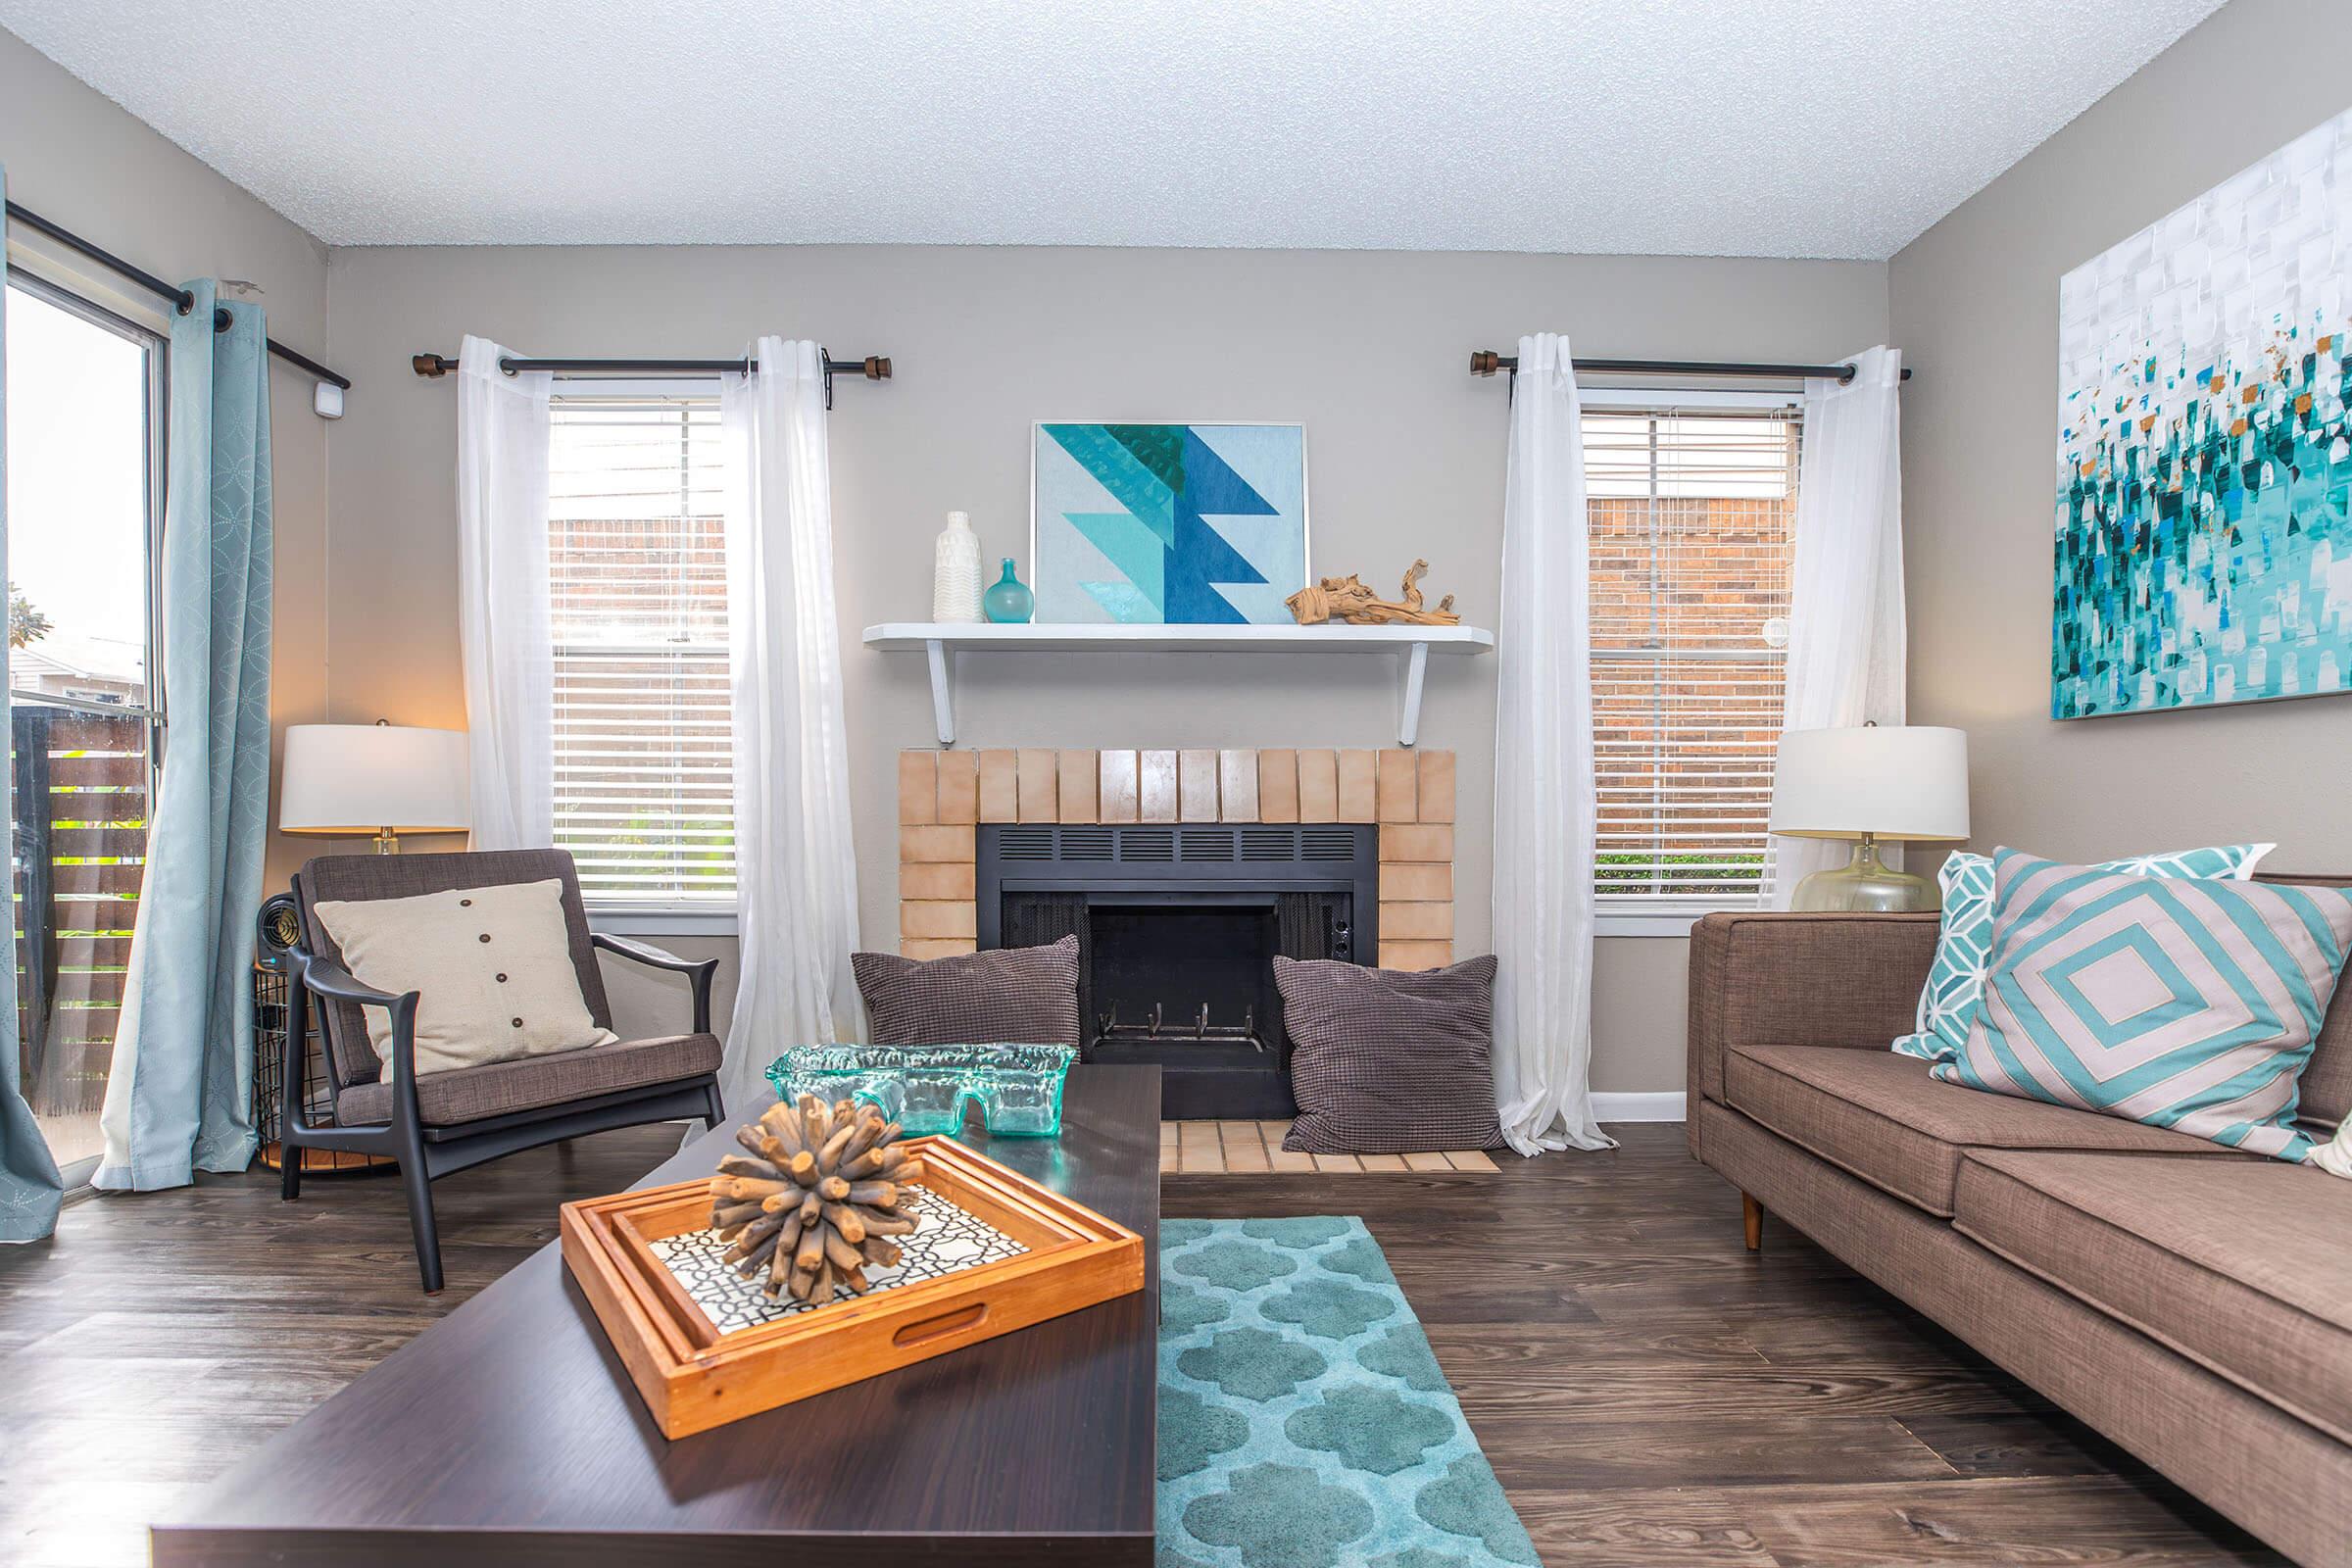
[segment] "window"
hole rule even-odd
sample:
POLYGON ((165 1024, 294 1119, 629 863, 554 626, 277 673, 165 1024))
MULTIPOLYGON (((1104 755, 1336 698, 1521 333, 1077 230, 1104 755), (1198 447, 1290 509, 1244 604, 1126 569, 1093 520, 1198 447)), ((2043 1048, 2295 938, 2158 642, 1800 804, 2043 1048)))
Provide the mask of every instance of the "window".
POLYGON ((559 391, 552 410, 550 544, 554 657, 554 835, 577 861, 585 898, 610 909, 731 910, 736 892, 731 801, 731 737, 720 443, 716 395, 680 395, 675 386, 647 395, 582 382, 576 391, 559 391))
POLYGON ((1732 393, 1674 409, 1608 406, 1605 394, 1589 394, 1584 423, 1591 544, 1592 646, 1597 807, 1595 888, 1600 913, 1696 913, 1708 908, 1753 906, 1760 890, 1774 764, 1782 715, 1799 429, 1795 411, 1777 398, 1732 393))
POLYGON ((141 886, 154 760, 160 755, 161 716, 153 679, 155 542, 160 538, 163 342, 158 335, 22 272, 11 271, 6 291, 8 614, 12 797, 17 827, 12 867, 22 1083, 36 1119, 70 1183, 85 1181, 104 1146, 99 1130, 141 886))

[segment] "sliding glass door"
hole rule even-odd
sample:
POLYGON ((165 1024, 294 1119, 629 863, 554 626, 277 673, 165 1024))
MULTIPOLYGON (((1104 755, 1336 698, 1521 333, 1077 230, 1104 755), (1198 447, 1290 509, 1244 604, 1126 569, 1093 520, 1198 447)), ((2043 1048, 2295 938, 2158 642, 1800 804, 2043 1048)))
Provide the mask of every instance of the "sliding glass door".
POLYGON ((149 802, 160 736, 153 568, 162 510, 163 342, 155 333, 14 270, 6 295, 8 614, 15 955, 23 1091, 70 1185, 84 1184, 102 1149, 99 1127, 142 878, 149 802))

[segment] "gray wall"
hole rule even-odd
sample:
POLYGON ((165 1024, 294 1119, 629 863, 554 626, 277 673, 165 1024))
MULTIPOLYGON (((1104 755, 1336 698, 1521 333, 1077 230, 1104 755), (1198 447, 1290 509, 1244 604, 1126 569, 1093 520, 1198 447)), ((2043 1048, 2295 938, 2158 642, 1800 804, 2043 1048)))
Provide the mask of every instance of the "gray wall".
POLYGON ((2352 700, 2343 697, 2057 723, 2046 717, 2057 407, 2057 295, 2061 275, 2352 103, 2352 6, 2304 0, 2234 0, 1899 254, 1889 267, 1894 337, 1918 370, 1903 407, 1912 720, 1961 726, 1971 733, 1975 843, 2010 844, 2072 859, 2239 839, 2276 839, 2278 869, 2352 871, 2352 812, 2344 803, 2352 766, 2352 700))
MULTIPOLYGON (((1037 418, 1303 420, 1309 429, 1313 567, 1384 581, 1426 555, 1432 595, 1453 592, 1470 621, 1494 623, 1506 425, 1505 386, 1467 375, 1466 354, 1537 328, 1567 330, 1587 353, 1739 359, 1826 360, 1886 338, 1886 271, 1880 265, 1448 254, 807 247, 803 248, 350 248, 331 257, 333 361, 362 384, 330 444, 336 495, 329 564, 332 707, 337 719, 462 724, 455 584, 454 385, 412 376, 410 354, 454 351, 468 330, 537 355, 732 355, 759 331, 820 338, 838 354, 892 354, 898 380, 844 385, 831 428, 838 581, 865 933, 873 946, 895 942, 894 752, 932 739, 921 661, 858 646, 865 623, 928 617, 930 543, 952 507, 969 511, 989 552, 1026 557, 1029 422, 1037 418)), ((1032 656, 967 662, 958 720, 965 745, 1378 745, 1394 734, 1395 680, 1389 663, 1354 660, 1032 656)), ((1595 1087, 1606 1092, 1682 1087, 1683 942, 1604 941, 1596 982, 1595 1087)), ((1459 947, 1487 947, 1494 662, 1446 660, 1432 671, 1421 741, 1460 753, 1459 947)))
MULTIPOLYGON (((863 623, 925 613, 928 543, 950 507, 971 510, 990 549, 1025 555, 1026 427, 1034 417, 1302 419, 1310 426, 1316 567, 1387 579, 1418 553, 1474 620, 1492 623, 1497 571, 1504 390, 1462 374, 1464 353, 1538 326, 1568 330, 1587 353, 1820 360, 1888 339, 1919 368, 1904 406, 1913 718, 1971 730, 1978 838, 2080 857, 2242 836, 2278 838, 2283 867, 2352 869, 2352 699, 2056 724, 2045 717, 2058 275, 2351 102, 2352 8, 2294 0, 2236 0, 1884 267, 1849 264, 1430 254, 971 249, 360 249, 333 254, 7 34, 0 32, 0 150, 16 198, 168 276, 237 276, 261 283, 276 336, 321 353, 358 381, 347 420, 329 428, 308 413, 308 380, 281 372, 276 394, 278 723, 325 717, 460 724, 452 491, 454 388, 409 375, 406 356, 482 331, 537 353, 732 354, 756 331, 818 336, 843 353, 891 352, 903 377, 888 387, 848 386, 833 431, 844 651, 863 865, 892 864, 891 753, 929 737, 918 662, 856 646, 863 623)), ((980 665, 965 682, 961 722, 970 744, 1379 744, 1393 718, 1387 670, 1348 661, 1032 659, 980 665)), ((1595 1087, 1607 1093, 1680 1088, 1684 943, 1604 940, 1595 986, 1595 1087)), ((1485 946, 1493 713, 1492 662, 1476 660, 1434 671, 1423 740, 1462 754, 1461 947, 1485 946)), ((885 874, 867 877, 863 914, 872 942, 891 940, 893 891, 885 874)), ((673 998, 653 985, 626 993, 623 1007, 667 1008, 673 998)), ((273 843, 272 878, 312 846, 273 843)))
MULTIPOLYGON (((149 270, 174 281, 203 275, 259 283, 272 337, 318 356, 327 340, 326 253, 314 239, 5 31, 0 31, 0 164, 6 167, 10 198, 149 270)), ((271 383, 276 535, 272 713, 275 726, 320 718, 326 708, 326 463, 325 424, 312 413, 312 378, 280 367, 271 383)), ((124 285, 20 227, 11 226, 11 261, 87 295, 103 296, 124 285)), ((279 880, 315 846, 272 837, 269 875, 279 880)), ((153 314, 158 302, 138 292, 99 299, 130 315, 153 314)))

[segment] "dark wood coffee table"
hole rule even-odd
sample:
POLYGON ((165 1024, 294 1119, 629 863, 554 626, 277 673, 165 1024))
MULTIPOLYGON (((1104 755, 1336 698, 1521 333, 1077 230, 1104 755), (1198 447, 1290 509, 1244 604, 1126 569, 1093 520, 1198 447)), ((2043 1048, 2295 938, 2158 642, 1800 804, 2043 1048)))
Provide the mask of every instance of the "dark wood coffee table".
MULTIPOLYGON (((1138 1232, 1146 1241, 1146 1291, 675 1443, 659 1435, 553 1243, 264 1446, 152 1534, 157 1565, 423 1565, 427 1568, 576 1568, 582 1564, 840 1568, 864 1564, 1149 1564, 1152 1557, 1155 1441, 1159 1071, 1155 1066, 1078 1067, 1070 1074, 1059 1140, 973 1140, 990 1154, 1138 1232)), ((639 1185, 673 1182, 709 1172, 731 1143, 731 1123, 696 1142, 639 1185)))

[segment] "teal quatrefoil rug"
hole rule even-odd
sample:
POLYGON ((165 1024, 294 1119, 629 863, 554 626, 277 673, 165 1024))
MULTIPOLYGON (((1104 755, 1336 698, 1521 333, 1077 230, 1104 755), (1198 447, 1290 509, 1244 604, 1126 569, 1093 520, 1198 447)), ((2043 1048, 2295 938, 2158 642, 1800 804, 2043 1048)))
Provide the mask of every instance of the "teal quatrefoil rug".
POLYGON ((1250 1220, 1166 1220, 1161 1224, 1162 1324, 1159 1345, 1157 1568, 1478 1568, 1541 1564, 1528 1535, 1505 1497, 1378 1245, 1354 1216, 1250 1220))

